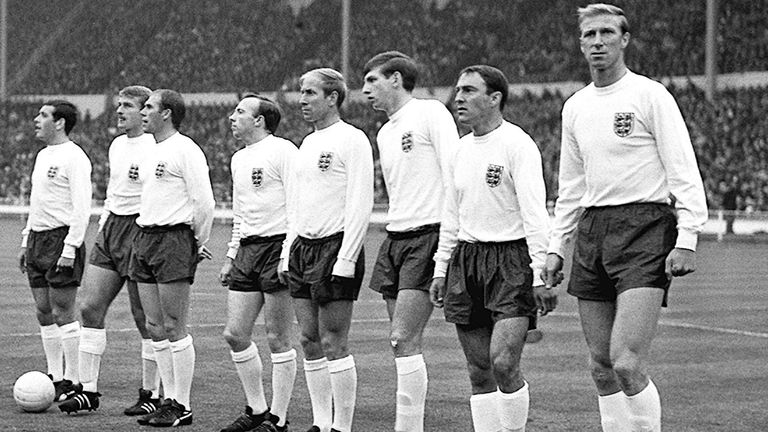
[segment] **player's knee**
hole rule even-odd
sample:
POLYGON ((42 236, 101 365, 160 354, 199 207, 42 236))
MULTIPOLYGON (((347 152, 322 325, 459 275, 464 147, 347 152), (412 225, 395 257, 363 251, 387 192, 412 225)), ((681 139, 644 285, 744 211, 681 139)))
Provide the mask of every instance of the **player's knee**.
POLYGON ((271 352, 283 352, 287 351, 291 349, 291 344, 289 335, 279 332, 267 331, 267 341, 271 352))
POLYGON ((149 319, 147 319, 146 323, 146 329, 149 334, 153 340, 162 340, 167 338, 167 336, 163 324, 149 319))
POLYGON ((101 308, 95 305, 89 303, 85 303, 80 306, 80 312, 83 326, 91 328, 102 328, 104 323, 104 315, 101 308))
MULTIPOLYGON (((247 348, 250 344, 250 338, 240 334, 235 333, 229 328, 225 328, 222 334, 225 340, 231 347, 236 348, 245 346, 247 348)), ((239 349, 235 351, 240 351, 239 349)))
POLYGON ((474 393, 485 393, 496 390, 497 384, 490 366, 486 367, 485 366, 472 363, 468 363, 467 366, 470 382, 474 393))
POLYGON ((519 360, 509 355, 501 355, 503 356, 498 356, 492 359, 492 370, 497 379, 503 377, 508 380, 511 379, 517 379, 520 375, 519 360))
POLYGON ((616 377, 612 365, 609 360, 597 359, 590 359, 590 370, 593 380, 598 388, 603 388, 614 385, 616 381, 616 377))
POLYGON ((627 383, 633 380, 635 376, 642 375, 640 370, 641 362, 639 354, 631 351, 632 350, 622 350, 622 351, 612 355, 612 363, 613 369, 618 379, 624 383, 627 383))
POLYGON ((341 358, 346 356, 348 352, 346 343, 338 338, 326 337, 327 338, 322 338, 321 343, 322 350, 329 359, 334 359, 341 358))

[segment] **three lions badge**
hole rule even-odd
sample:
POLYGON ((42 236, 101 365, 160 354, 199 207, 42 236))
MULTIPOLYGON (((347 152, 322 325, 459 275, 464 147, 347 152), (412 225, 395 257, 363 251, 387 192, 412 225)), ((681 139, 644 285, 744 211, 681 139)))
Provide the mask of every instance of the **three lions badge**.
POLYGON ((632 132, 634 128, 635 118, 635 114, 631 112, 620 112, 614 114, 613 129, 615 134, 620 137, 625 137, 629 136, 632 132))
POLYGON ((318 167, 322 172, 327 171, 332 163, 333 159, 333 153, 331 152, 321 152, 320 156, 318 160, 318 167))
POLYGON ((485 177, 487 185, 492 188, 497 187, 501 183, 502 175, 504 168, 503 166, 489 164, 487 168, 485 177))
POLYGON ((411 131, 406 131, 408 132, 404 132, 401 138, 401 148, 403 152, 407 153, 411 151, 413 147, 413 132, 411 131))
POLYGON ((251 178, 253 186, 257 188, 261 186, 263 181, 263 168, 252 168, 251 178))
POLYGON ((58 172, 59 168, 60 167, 54 166, 50 166, 47 172, 47 176, 50 180, 51 179, 55 178, 58 172))
POLYGON ((159 179, 163 177, 165 175, 166 169, 166 162, 162 161, 159 161, 156 166, 155 173, 155 177, 159 179))
POLYGON ((129 180, 133 182, 134 182, 138 181, 139 177, 139 166, 136 164, 131 164, 129 168, 128 175, 129 180))

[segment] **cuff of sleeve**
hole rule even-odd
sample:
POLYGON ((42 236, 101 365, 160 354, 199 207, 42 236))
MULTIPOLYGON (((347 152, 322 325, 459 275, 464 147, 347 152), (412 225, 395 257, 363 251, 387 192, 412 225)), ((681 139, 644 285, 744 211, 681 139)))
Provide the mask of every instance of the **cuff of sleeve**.
POLYGON ((238 252, 239 248, 230 247, 225 255, 229 258, 233 260, 235 259, 238 252))
POLYGON ((547 252, 557 254, 557 255, 562 257, 563 256, 562 249, 563 244, 562 243, 562 238, 552 238, 549 243, 549 246, 547 252))
POLYGON ((288 272, 289 270, 289 264, 288 259, 281 258, 280 261, 279 267, 280 271, 284 272, 288 272))
POLYGON ((698 235, 697 233, 683 228, 678 229, 678 234, 675 246, 676 248, 687 249, 692 251, 696 250, 698 235))
POLYGON ((76 249, 75 247, 71 245, 65 244, 62 251, 61 256, 61 257, 66 258, 74 259, 76 255, 76 249))
POLYGON ((28 237, 27 235, 23 235, 22 237, 22 241, 21 246, 22 248, 26 248, 27 246, 28 237))
POLYGON ((355 271, 355 262, 339 257, 336 261, 333 267, 332 274, 337 276, 350 278, 354 277, 355 271))
POLYGON ((446 277, 447 273, 448 263, 443 261, 436 261, 434 270, 433 274, 433 278, 442 277, 446 277))
POLYGON ((542 286, 545 284, 544 283, 541 278, 541 269, 533 269, 533 281, 532 286, 536 287, 537 286, 542 286))

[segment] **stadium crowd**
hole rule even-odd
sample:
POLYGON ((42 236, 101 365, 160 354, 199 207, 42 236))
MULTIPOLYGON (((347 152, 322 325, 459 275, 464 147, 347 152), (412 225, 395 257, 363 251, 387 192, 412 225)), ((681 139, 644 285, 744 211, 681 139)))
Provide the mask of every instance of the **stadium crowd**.
MULTIPOLYGON (((72 94, 113 92, 127 82, 142 82, 154 88, 166 87, 192 92, 292 89, 300 72, 322 65, 340 68, 340 0, 315 0, 302 9, 292 9, 289 1, 255 0, 250 2, 189 0, 122 2, 114 0, 54 3, 32 0, 8 4, 10 88, 16 94, 72 94)), ((542 9, 536 0, 497 1, 493 0, 394 0, 383 2, 352 2, 350 68, 359 71, 365 58, 383 49, 396 48, 412 54, 425 68, 424 86, 449 86, 462 65, 482 63, 498 65, 513 82, 587 81, 582 59, 574 43, 573 13, 583 0, 555 0, 542 9)), ((615 2, 634 18, 633 42, 628 52, 628 67, 649 77, 703 75, 706 1, 667 2, 662 0, 634 1, 622 0, 615 2)), ((768 70, 768 2, 720 2, 718 59, 720 72, 768 70)), ((352 88, 360 87, 359 76, 350 77, 352 88)))
MULTIPOLYGON (((710 208, 718 208, 722 201, 721 181, 729 184, 735 176, 739 179, 739 211, 768 211, 768 128, 763 109, 768 105, 768 88, 764 87, 727 90, 720 93, 714 103, 708 102, 702 90, 692 86, 670 89, 677 99, 689 129, 705 184, 710 208)), ((7 204, 23 204, 28 199, 30 174, 39 143, 35 141, 32 120, 40 104, 27 102, 0 104, 0 127, 2 131, 0 153, 0 199, 7 204)), ((541 149, 549 200, 556 199, 559 148, 560 144, 560 113, 565 97, 558 93, 545 92, 541 96, 530 93, 511 97, 504 116, 519 125, 531 135, 541 149)), ((223 204, 231 202, 230 158, 238 146, 230 133, 228 117, 234 106, 222 105, 199 105, 190 108, 182 130, 200 144, 207 156, 217 203, 223 204)), ((96 118, 85 117, 73 132, 73 136, 91 158, 93 165, 94 196, 98 200, 104 199, 107 179, 107 147, 116 133, 114 113, 109 111, 96 118)), ((376 132, 387 118, 372 110, 366 101, 352 100, 345 104, 343 115, 346 120, 365 131, 375 144, 376 132)), ((298 104, 279 95, 278 100, 283 105, 285 116, 277 132, 298 145, 312 127, 301 119, 298 104)), ((387 196, 380 170, 376 163, 376 202, 385 203, 387 196)), ((378 153, 374 144, 374 156, 378 160, 378 153)))

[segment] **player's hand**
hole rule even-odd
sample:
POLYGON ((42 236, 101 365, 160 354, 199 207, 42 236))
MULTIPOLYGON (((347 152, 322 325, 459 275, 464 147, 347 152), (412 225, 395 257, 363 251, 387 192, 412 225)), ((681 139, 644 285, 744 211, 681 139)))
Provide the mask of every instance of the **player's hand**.
POLYGON ((22 273, 26 273, 26 247, 22 247, 18 255, 18 257, 19 267, 22 273))
POLYGON ((563 258, 554 253, 548 253, 546 260, 545 267, 542 271, 541 278, 545 285, 545 287, 550 289, 555 287, 562 282, 564 277, 562 272, 563 264, 563 258))
POLYGON ((542 285, 533 287, 534 295, 538 311, 539 311, 541 316, 545 316, 556 308, 558 301, 558 296, 556 290, 542 285))
POLYGON ((288 272, 287 270, 283 270, 284 266, 284 260, 285 259, 281 258, 278 265, 277 272, 278 280, 281 284, 286 285, 287 285, 288 281, 288 272))
POLYGON ((695 271, 695 252, 691 250, 680 248, 674 248, 669 254, 666 259, 665 270, 668 278, 684 276, 695 271))
POLYGON ((442 308, 444 304, 444 298, 446 290, 446 281, 445 277, 436 277, 432 280, 429 291, 430 296, 430 300, 433 305, 438 308, 442 308))
POLYGON ((219 276, 219 280, 222 286, 229 286, 230 278, 230 274, 232 267, 232 258, 227 257, 220 271, 219 276))
POLYGON ((62 256, 58 259, 56 267, 56 271, 59 272, 65 271, 70 271, 73 269, 74 265, 74 258, 67 258, 62 256))
POLYGON ((204 245, 199 247, 198 252, 198 262, 200 262, 204 259, 208 259, 211 260, 213 256, 209 249, 204 245))

